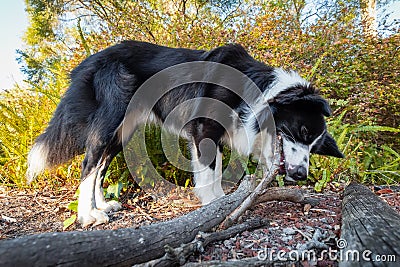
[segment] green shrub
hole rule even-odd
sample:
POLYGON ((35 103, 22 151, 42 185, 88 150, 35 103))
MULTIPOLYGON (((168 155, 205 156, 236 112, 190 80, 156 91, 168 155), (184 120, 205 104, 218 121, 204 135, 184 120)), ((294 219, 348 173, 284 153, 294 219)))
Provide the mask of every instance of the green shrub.
POLYGON ((315 183, 315 188, 319 191, 323 189, 328 181, 346 181, 356 180, 363 183, 384 184, 394 184, 400 182, 400 158, 398 153, 388 145, 378 145, 369 141, 376 134, 382 132, 399 133, 400 129, 383 126, 368 126, 360 124, 352 124, 343 122, 347 111, 343 110, 339 115, 328 120, 328 129, 337 142, 338 146, 345 156, 344 159, 315 155, 310 158, 310 180, 315 183))
POLYGON ((26 184, 25 180, 26 162, 27 154, 33 141, 49 119, 50 112, 44 112, 47 106, 55 106, 48 98, 41 98, 38 93, 16 88, 18 89, 9 91, 5 91, 0 94, 0 133, 1 137, 0 146, 0 178, 2 183, 23 186, 26 184))

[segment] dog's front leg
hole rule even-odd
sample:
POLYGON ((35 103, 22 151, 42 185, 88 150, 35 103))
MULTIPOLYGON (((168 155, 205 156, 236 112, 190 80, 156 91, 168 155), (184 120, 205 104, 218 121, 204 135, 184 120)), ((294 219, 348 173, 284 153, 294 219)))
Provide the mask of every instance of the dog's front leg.
POLYGON ((194 190, 196 195, 197 195, 203 205, 206 205, 218 197, 214 194, 214 180, 215 174, 214 170, 209 167, 210 166, 205 166, 200 163, 201 164, 195 163, 193 163, 194 180, 195 186, 194 190))
POLYGON ((217 150, 215 162, 215 166, 214 175, 215 175, 214 179, 213 188, 213 192, 217 199, 218 198, 224 196, 225 194, 222 188, 222 147, 218 147, 217 150))
POLYGON ((206 205, 215 199, 224 195, 221 185, 222 173, 222 152, 217 147, 217 152, 215 160, 213 166, 208 166, 202 163, 198 156, 199 155, 198 150, 195 144, 192 144, 192 164, 194 176, 195 188, 194 190, 196 195, 198 196, 202 203, 202 205, 206 205))
POLYGON ((199 152, 194 141, 191 147, 192 162, 191 160, 193 174, 194 176, 194 180, 195 186, 194 191, 196 195, 201 201, 202 205, 206 205, 216 198, 213 192, 213 185, 215 174, 214 170, 207 166, 201 163, 199 156, 199 152))

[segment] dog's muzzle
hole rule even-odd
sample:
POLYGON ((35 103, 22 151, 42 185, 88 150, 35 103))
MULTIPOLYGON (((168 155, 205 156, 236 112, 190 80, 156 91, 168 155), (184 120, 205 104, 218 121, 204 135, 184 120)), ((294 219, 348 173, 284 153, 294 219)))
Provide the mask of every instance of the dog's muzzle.
POLYGON ((291 178, 295 180, 305 180, 307 177, 307 169, 303 166, 299 165, 297 166, 293 166, 289 164, 289 165, 287 168, 287 175, 291 178))
POLYGON ((305 180, 307 177, 308 173, 307 168, 301 165, 292 165, 285 160, 285 155, 283 149, 283 141, 282 137, 278 134, 278 139, 280 143, 280 158, 278 172, 281 175, 286 175, 285 180, 295 182, 293 181, 301 180, 305 180))

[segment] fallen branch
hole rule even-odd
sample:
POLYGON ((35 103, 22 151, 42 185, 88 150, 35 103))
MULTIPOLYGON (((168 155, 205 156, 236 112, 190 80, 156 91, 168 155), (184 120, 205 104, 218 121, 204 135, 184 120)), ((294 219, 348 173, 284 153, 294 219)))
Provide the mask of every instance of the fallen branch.
POLYGON ((278 174, 278 170, 280 161, 280 152, 282 149, 281 137, 279 135, 275 144, 275 151, 273 159, 273 163, 271 168, 258 185, 252 193, 244 200, 242 204, 231 213, 220 225, 221 229, 226 229, 232 226, 239 218, 242 214, 251 207, 257 204, 274 200, 297 202, 298 203, 309 204, 312 206, 318 205, 318 200, 311 198, 305 198, 303 191, 297 188, 268 188, 269 184, 275 179, 278 174))
POLYGON ((225 240, 245 231, 249 231, 255 229, 268 225, 269 223, 268 221, 259 218, 257 219, 250 220, 238 225, 233 226, 225 230, 217 232, 205 233, 199 233, 193 241, 187 244, 184 244, 177 248, 173 248, 169 246, 165 246, 166 254, 162 258, 158 259, 142 264, 135 266, 140 267, 144 267, 151 266, 155 267, 170 266, 180 266, 186 263, 189 257, 196 254, 203 253, 206 246, 212 243, 219 241, 225 240))
POLYGON ((28 236, 16 239, 0 241, 0 262, 2 266, 131 266, 135 264, 146 262, 164 255, 164 246, 176 247, 193 240, 199 232, 207 232, 222 222, 226 216, 232 212, 250 193, 254 188, 254 181, 248 177, 240 185, 234 193, 220 198, 213 202, 199 209, 178 218, 169 221, 141 227, 112 230, 73 232, 49 233, 28 236))
POLYGON ((306 197, 303 190, 297 187, 269 187, 271 188, 264 189, 258 196, 254 203, 256 204, 273 201, 289 201, 295 203, 306 204, 310 204, 311 206, 315 206, 319 204, 319 199, 308 197, 306 197))
POLYGON ((252 193, 244 200, 242 204, 238 207, 224 220, 220 226, 221 229, 226 229, 232 226, 239 218, 242 214, 252 206, 256 204, 257 200, 265 191, 270 183, 275 179, 278 174, 278 170, 280 161, 280 153, 282 148, 281 145, 281 138, 279 135, 275 144, 275 147, 272 165, 270 170, 266 173, 261 181, 252 193))
POLYGON ((229 216, 227 216, 220 226, 221 229, 226 229, 232 226, 239 218, 242 214, 252 206, 255 205, 258 198, 262 192, 265 187, 275 178, 278 172, 274 171, 271 176, 266 176, 260 183, 252 193, 243 201, 241 205, 234 210, 229 216))
POLYGON ((289 201, 295 203, 308 204, 311 206, 316 206, 319 204, 319 200, 315 198, 306 197, 303 190, 297 187, 271 187, 269 188, 263 189, 258 193, 256 188, 253 193, 249 195, 242 205, 240 206, 225 219, 221 226, 222 229, 225 229, 229 227, 238 220, 241 215, 249 208, 258 204, 273 201, 289 201))

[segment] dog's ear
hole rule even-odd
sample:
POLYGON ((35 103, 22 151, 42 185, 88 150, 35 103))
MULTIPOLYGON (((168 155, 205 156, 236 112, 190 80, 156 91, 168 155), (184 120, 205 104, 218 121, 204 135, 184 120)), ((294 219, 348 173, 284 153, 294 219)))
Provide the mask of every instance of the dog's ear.
POLYGON ((319 95, 317 90, 311 86, 305 86, 299 85, 288 89, 282 92, 269 102, 271 103, 275 103, 279 105, 284 105, 297 104, 308 107, 313 107, 321 112, 324 116, 329 117, 331 114, 331 110, 327 101, 319 95))
POLYGON ((312 153, 323 155, 331 156, 339 158, 344 158, 344 155, 340 151, 337 145, 335 140, 333 138, 329 133, 327 133, 312 147, 311 152, 312 153))
POLYGON ((311 95, 304 97, 305 104, 312 105, 316 106, 320 110, 323 115, 327 117, 331 116, 331 110, 329 105, 327 101, 320 96, 316 94, 315 95, 311 95))

